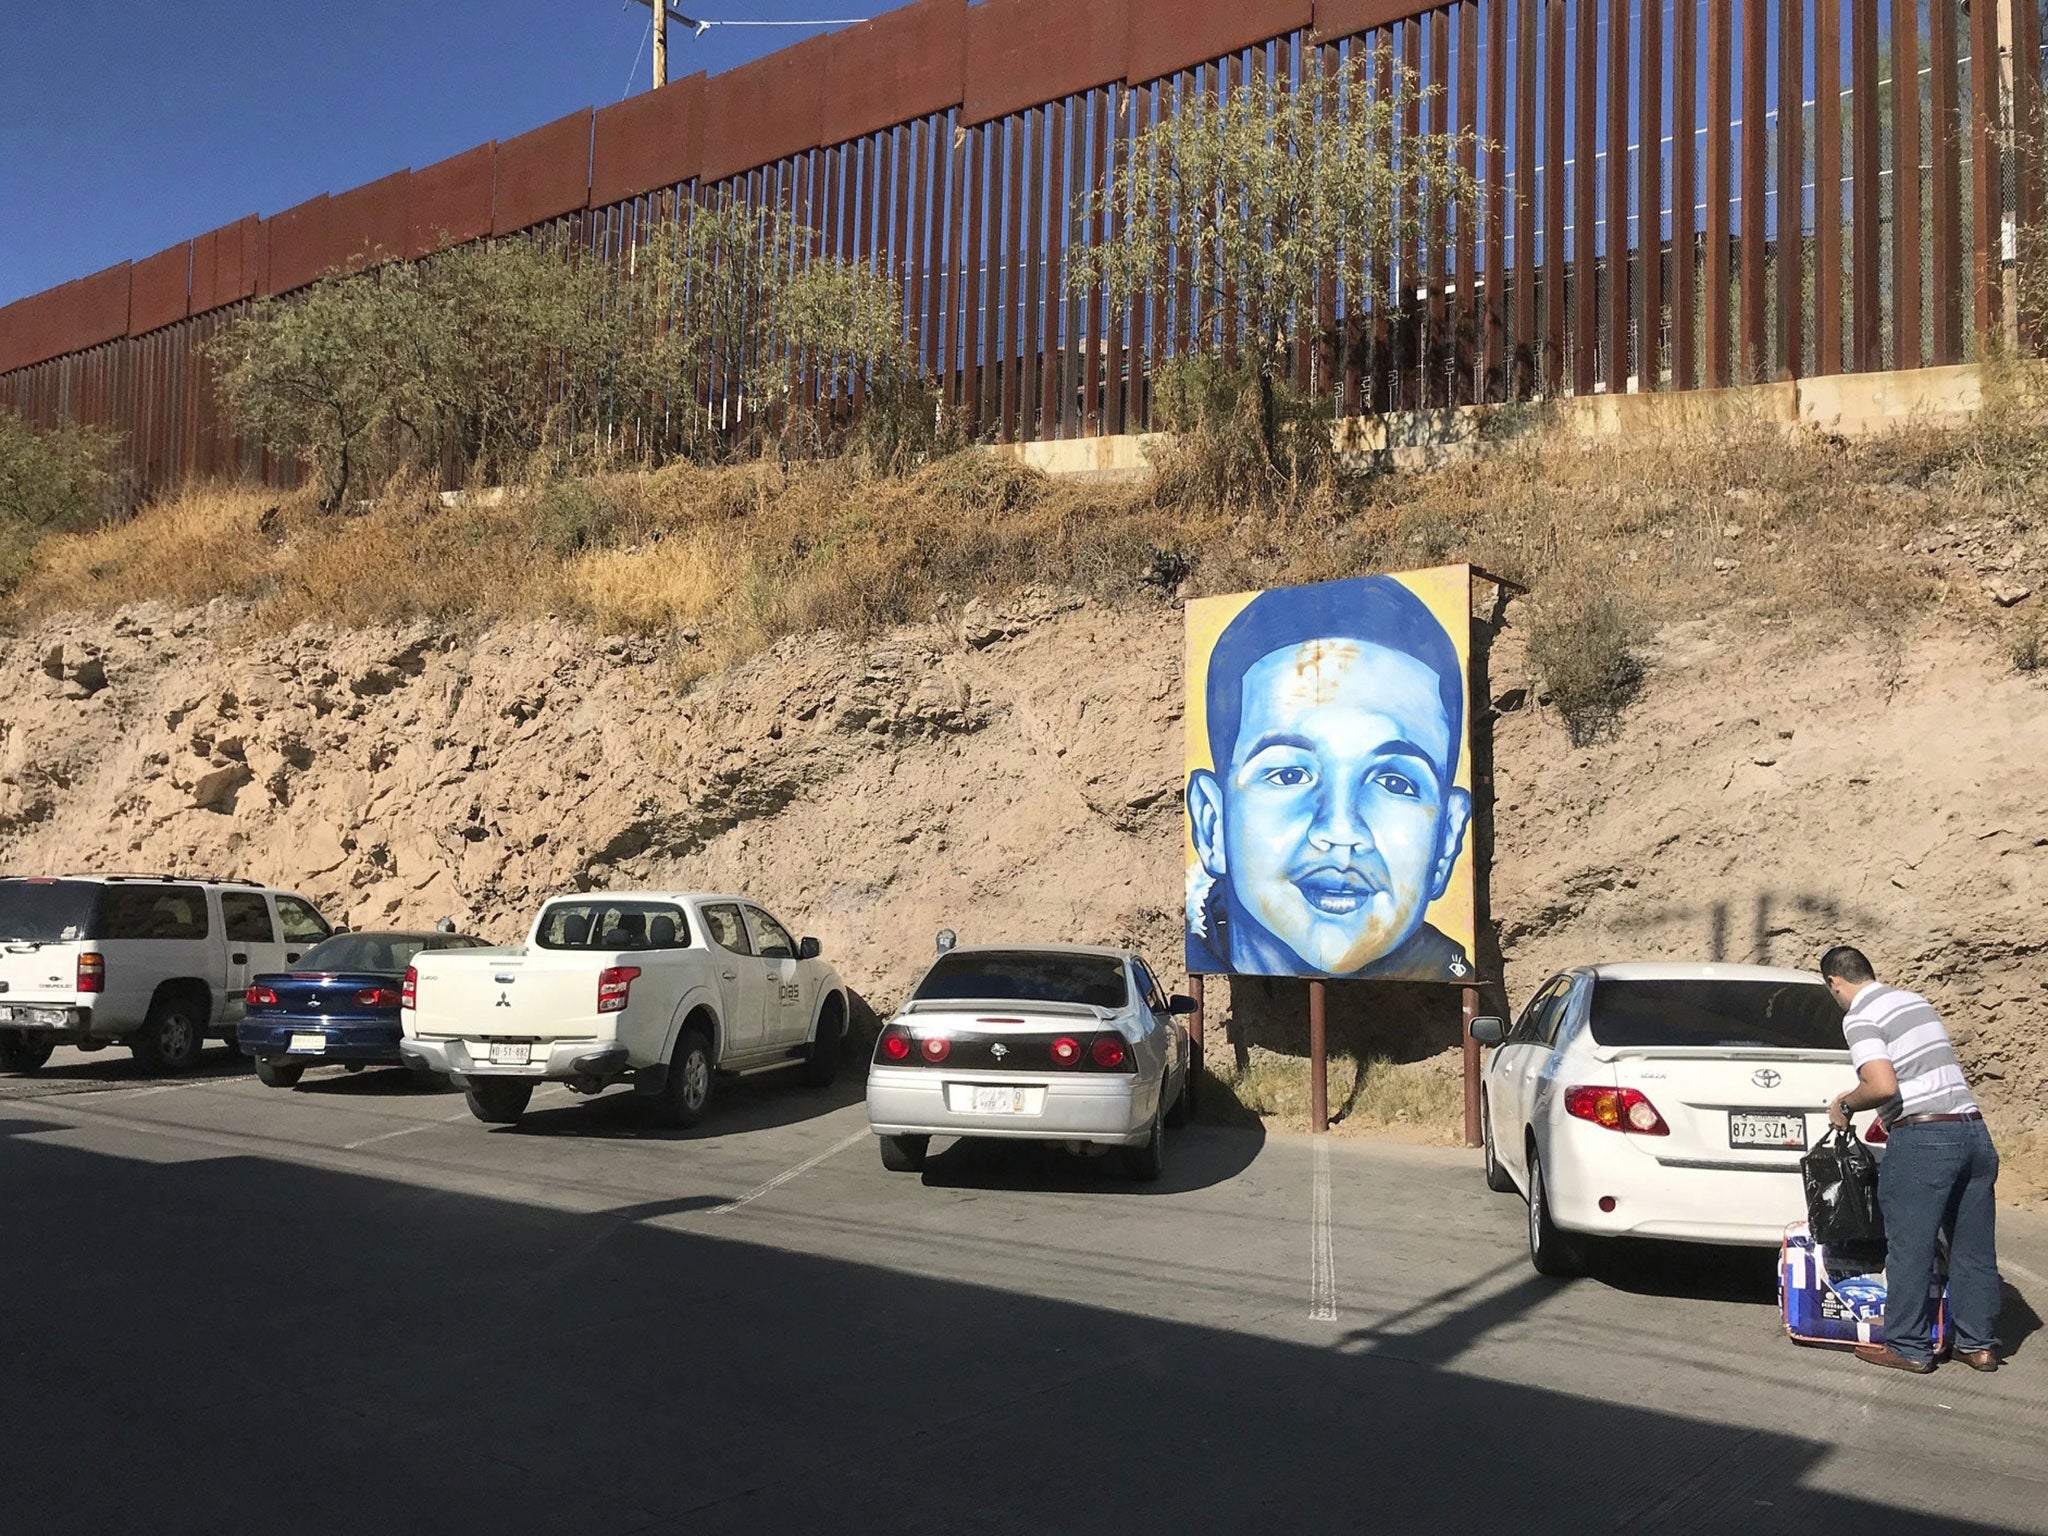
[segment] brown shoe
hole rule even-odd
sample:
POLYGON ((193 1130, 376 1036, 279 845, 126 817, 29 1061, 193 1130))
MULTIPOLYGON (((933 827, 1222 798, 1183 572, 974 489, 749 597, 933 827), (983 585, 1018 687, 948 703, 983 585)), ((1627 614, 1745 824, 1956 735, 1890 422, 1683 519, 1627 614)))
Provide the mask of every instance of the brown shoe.
POLYGON ((1994 1351, 1989 1349, 1972 1351, 1959 1351, 1953 1357, 1974 1370, 1985 1372, 1991 1372, 1998 1369, 2000 1362, 1994 1351))
POLYGON ((1872 1344, 1858 1344, 1854 1350, 1856 1358, 1871 1364, 1893 1368, 1917 1374, 1926 1374, 1935 1371, 1934 1361, 1914 1361, 1897 1353, 1887 1346, 1872 1344))

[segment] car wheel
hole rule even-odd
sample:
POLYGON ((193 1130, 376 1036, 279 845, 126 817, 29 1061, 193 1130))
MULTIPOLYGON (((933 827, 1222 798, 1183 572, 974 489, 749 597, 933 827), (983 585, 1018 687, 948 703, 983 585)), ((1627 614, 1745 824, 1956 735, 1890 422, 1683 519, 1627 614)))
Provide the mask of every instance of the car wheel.
POLYGON ((674 1129, 689 1129, 700 1123, 712 1096, 713 1078, 709 1043, 699 1029, 687 1028, 679 1037, 655 1109, 657 1124, 674 1129))
POLYGON ((478 1121, 487 1124, 515 1125, 520 1121, 530 1101, 534 1086, 529 1080, 471 1079, 465 1089, 469 1110, 478 1121))
POLYGON ((32 1037, 22 1030, 0 1031, 0 1072, 19 1074, 34 1073, 47 1063, 54 1051, 54 1042, 45 1038, 32 1037))
POLYGON ((164 998, 153 1003, 140 1030, 129 1041, 135 1061, 145 1072, 153 1075, 187 1071, 197 1063, 206 1039, 202 1024, 189 1003, 180 999, 164 998))
POLYGON ((927 1159, 930 1137, 925 1135, 883 1135, 878 1138, 881 1161, 885 1169, 893 1172, 914 1173, 922 1171, 927 1159))
POLYGON ((1532 1143, 1528 1156, 1528 1241, 1531 1264, 1539 1274, 1556 1278, 1566 1278, 1579 1274, 1583 1268, 1583 1254, 1580 1244, 1557 1227, 1552 1218, 1545 1180, 1539 1156, 1532 1143))
POLYGON ((1137 1182, 1155 1182, 1162 1176, 1165 1159, 1165 1119, 1163 1103, 1156 1103, 1147 1141, 1140 1146, 1127 1146, 1121 1150, 1127 1177, 1137 1182))
POLYGON ((1164 1124, 1169 1128, 1177 1129, 1186 1125, 1192 1114, 1193 1080, 1192 1064, 1189 1060, 1183 1064, 1180 1081, 1180 1089, 1166 1115, 1164 1124))
POLYGON ((844 1020, 836 1003, 828 1003, 818 1022, 814 1037, 807 1050, 802 1071, 802 1080, 808 1087, 828 1086, 836 1078, 842 1054, 844 1037, 844 1020))
POLYGON ((1490 1114, 1490 1107, 1482 1096, 1482 1118, 1485 1179, 1488 1190, 1498 1193, 1512 1192, 1515 1188, 1511 1175, 1497 1157, 1490 1114))
POLYGON ((292 1088, 301 1080, 305 1069, 304 1063, 275 1061, 258 1057, 255 1063, 256 1074, 260 1082, 266 1086, 276 1088, 292 1088))

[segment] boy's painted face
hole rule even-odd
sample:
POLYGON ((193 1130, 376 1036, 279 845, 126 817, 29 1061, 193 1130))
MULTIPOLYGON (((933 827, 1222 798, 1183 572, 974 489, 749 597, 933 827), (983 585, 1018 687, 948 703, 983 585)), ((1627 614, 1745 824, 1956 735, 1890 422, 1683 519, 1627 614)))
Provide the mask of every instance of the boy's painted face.
POLYGON ((1244 673, 1239 733, 1229 764, 1219 764, 1222 857, 1211 872, 1228 879, 1238 907, 1314 969, 1334 974, 1353 973, 1399 947, 1414 933, 1449 879, 1469 814, 1469 795, 1447 781, 1454 741, 1433 670, 1407 653, 1360 641, 1324 638, 1266 655, 1244 673))

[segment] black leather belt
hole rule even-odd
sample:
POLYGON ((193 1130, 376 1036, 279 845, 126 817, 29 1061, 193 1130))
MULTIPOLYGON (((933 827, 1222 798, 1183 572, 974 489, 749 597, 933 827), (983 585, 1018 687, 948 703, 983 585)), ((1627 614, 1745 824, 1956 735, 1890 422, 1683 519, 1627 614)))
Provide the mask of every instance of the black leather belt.
POLYGON ((1892 1129, 1923 1124, 1980 1121, 1984 1118, 1981 1111, 1974 1110, 1966 1112, 1939 1114, 1925 1114, 1903 1117, 1893 1124, 1892 1129))

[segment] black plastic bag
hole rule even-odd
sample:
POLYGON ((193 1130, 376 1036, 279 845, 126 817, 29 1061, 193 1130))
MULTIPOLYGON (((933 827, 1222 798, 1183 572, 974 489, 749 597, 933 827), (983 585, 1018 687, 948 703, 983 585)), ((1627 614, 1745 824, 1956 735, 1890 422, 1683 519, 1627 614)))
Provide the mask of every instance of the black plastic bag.
POLYGON ((1824 1247, 1884 1242, 1884 1223, 1878 1199, 1878 1168, 1874 1156, 1851 1132, 1834 1129, 1808 1152, 1800 1164, 1804 1184, 1811 1237, 1824 1247))

